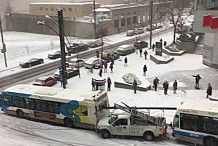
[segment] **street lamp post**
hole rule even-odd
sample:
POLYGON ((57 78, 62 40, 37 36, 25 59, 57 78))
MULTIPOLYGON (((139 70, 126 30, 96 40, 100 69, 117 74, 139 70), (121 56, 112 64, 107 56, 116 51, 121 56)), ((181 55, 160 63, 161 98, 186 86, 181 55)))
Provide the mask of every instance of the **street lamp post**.
POLYGON ((153 21, 152 23, 153 19, 153 0, 150 0, 150 5, 149 3, 150 7, 150 13, 149 11, 150 16, 149 14, 150 18, 149 16, 150 24, 150 50, 152 47, 152 28, 153 30, 152 26, 153 27, 152 25, 153 21))
MULTIPOLYGON (((58 28, 59 28, 59 24, 51 17, 49 15, 45 15, 45 17, 53 21, 58 28)), ((64 33, 64 36, 67 41, 69 45, 70 48, 71 44, 69 40, 64 33)), ((66 47, 68 48, 67 45, 66 47)))
POLYGON ((63 88, 66 89, 66 82, 67 84, 66 75, 66 64, 65 66, 66 60, 65 49, 64 34, 63 18, 63 12, 62 10, 58 10, 58 20, 59 24, 58 22, 59 30, 60 43, 61 51, 61 62, 62 72, 62 76, 63 88))
POLYGON ((3 49, 1 49, 1 51, 4 55, 5 68, 6 66, 7 68, 7 64, 6 53, 6 46, 4 42, 3 33, 2 23, 1 16, 0 17, 0 28, 2 43, 3 49))
POLYGON ((94 38, 96 38, 96 13, 95 8, 96 8, 95 4, 95 0, 93 0, 93 12, 94 26, 94 38))

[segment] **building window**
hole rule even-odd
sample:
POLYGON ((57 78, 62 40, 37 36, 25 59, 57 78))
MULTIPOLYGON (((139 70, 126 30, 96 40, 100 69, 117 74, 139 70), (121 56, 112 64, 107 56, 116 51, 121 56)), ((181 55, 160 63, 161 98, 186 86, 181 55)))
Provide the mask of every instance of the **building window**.
POLYGON ((137 16, 133 16, 133 24, 136 24, 137 22, 137 16))
POLYGON ((48 11, 48 9, 49 8, 45 7, 45 11, 48 11))
POLYGON ((130 16, 132 14, 129 12, 128 11, 127 16, 130 16))
POLYGON ((31 9, 34 11, 36 11, 36 8, 34 7, 31 9))
POLYGON ((65 10, 66 12, 66 8, 62 8, 64 12, 65 10))
POLYGON ((72 8, 68 8, 69 11, 72 11, 72 8))
POLYGON ((83 8, 83 11, 86 11, 86 8, 83 8))
POLYGON ((51 11, 54 11, 54 9, 55 8, 51 7, 51 11))
POLYGON ((43 8, 41 7, 38 9, 41 11, 43 11, 43 8))
POLYGON ((116 19, 114 21, 114 27, 119 27, 119 21, 120 20, 116 19))
POLYGON ((127 17, 127 26, 131 25, 131 17, 127 17))
POLYGON ((137 11, 135 11, 134 10, 133 15, 136 15, 137 13, 137 11))
POLYGON ((114 18, 118 18, 118 14, 114 14, 114 18))
POLYGON ((126 22, 124 17, 123 19, 122 17, 121 22, 121 26, 125 26, 125 22, 126 22))

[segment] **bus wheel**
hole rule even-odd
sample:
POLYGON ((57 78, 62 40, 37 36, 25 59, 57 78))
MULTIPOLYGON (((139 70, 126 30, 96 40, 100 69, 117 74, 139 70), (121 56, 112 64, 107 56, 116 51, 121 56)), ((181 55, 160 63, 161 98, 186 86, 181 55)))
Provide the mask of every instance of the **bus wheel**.
POLYGON ((151 132, 145 132, 143 135, 144 139, 147 141, 153 141, 154 139, 154 134, 151 132))
POLYGON ((105 139, 110 138, 111 134, 108 132, 110 131, 104 130, 101 131, 101 136, 105 139))
POLYGON ((22 110, 18 110, 16 111, 17 117, 22 118, 24 118, 24 114, 22 110))
POLYGON ((213 138, 208 138, 207 140, 206 138, 205 146, 217 146, 218 144, 218 142, 213 138))
POLYGON ((74 125, 73 121, 69 118, 65 118, 64 121, 64 125, 68 127, 74 127, 74 125))

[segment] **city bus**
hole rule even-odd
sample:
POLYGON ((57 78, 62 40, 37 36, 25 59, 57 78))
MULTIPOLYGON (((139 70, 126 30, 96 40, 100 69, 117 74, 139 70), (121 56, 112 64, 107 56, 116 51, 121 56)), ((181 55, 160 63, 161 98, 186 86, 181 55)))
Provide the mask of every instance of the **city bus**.
POLYGON ((177 108, 177 111, 174 117, 173 124, 173 136, 177 139, 196 144, 207 146, 218 146, 218 101, 214 101, 203 99, 199 100, 195 99, 197 100, 191 100, 184 102, 181 106, 177 108))
POLYGON ((106 91, 102 90, 89 92, 83 92, 75 91, 71 89, 66 89, 50 87, 46 87, 23 84, 19 84, 8 88, 2 91, 1 98, 1 104, 2 109, 5 113, 10 115, 14 115, 21 118, 30 118, 59 123, 64 125, 68 127, 82 127, 88 129, 96 128, 95 127, 97 123, 100 119, 109 115, 109 109, 105 109, 105 107, 109 106, 108 96, 106 91))

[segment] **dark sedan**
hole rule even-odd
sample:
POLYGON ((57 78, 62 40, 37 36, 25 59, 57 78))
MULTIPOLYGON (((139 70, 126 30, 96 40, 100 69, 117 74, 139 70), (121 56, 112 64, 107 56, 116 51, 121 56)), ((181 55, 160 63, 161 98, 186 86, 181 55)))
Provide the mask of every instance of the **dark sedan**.
POLYGON ((108 60, 106 61, 109 62, 112 60, 115 60, 120 58, 120 55, 116 52, 109 52, 111 53, 104 52, 103 55, 102 59, 104 60, 108 60))
POLYGON ((44 63, 44 60, 41 58, 33 58, 25 62, 21 62, 20 61, 19 66, 23 68, 27 68, 33 66, 44 63))
POLYGON ((133 43, 135 44, 133 46, 136 48, 134 49, 139 49, 146 48, 148 45, 148 43, 144 41, 138 41, 133 43))
MULTIPOLYGON (((66 75, 67 79, 71 78, 80 74, 79 69, 75 68, 74 69, 70 68, 66 68, 66 75)), ((54 74, 54 76, 59 82, 61 77, 62 77, 61 73, 62 74, 60 70, 56 71, 54 74)))

